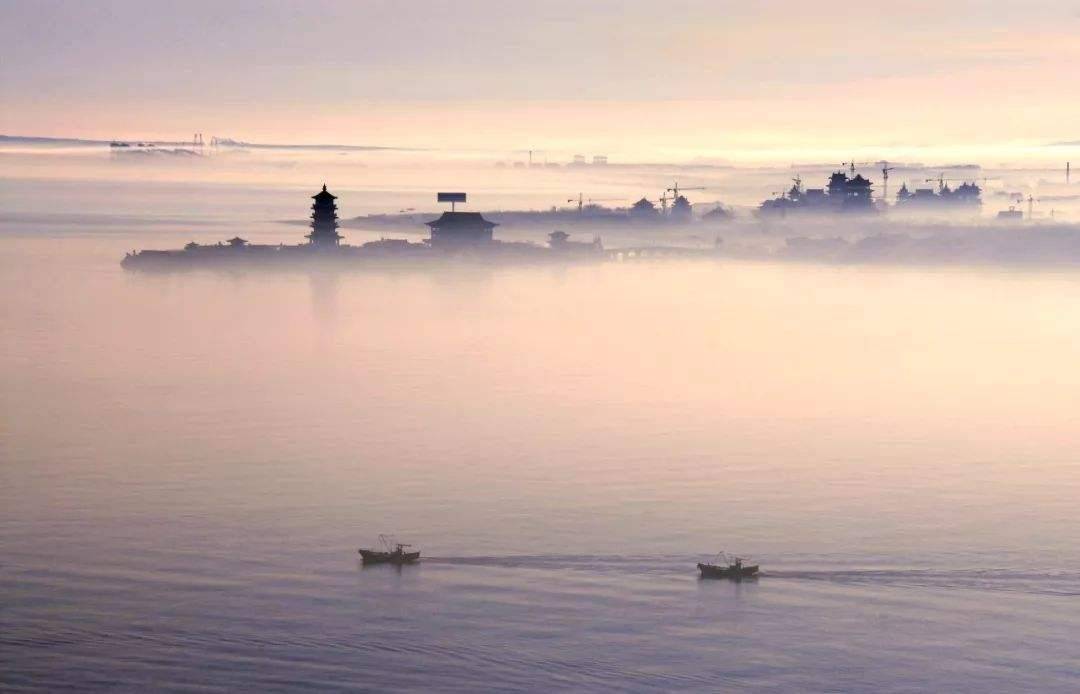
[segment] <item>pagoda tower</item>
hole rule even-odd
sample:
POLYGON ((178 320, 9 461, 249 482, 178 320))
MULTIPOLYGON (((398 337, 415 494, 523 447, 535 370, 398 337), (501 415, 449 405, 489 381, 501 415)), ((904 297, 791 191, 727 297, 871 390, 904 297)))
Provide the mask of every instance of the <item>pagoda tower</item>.
POLYGON ((313 196, 314 203, 312 207, 311 224, 312 231, 307 237, 312 245, 321 247, 337 246, 342 236, 337 233, 338 225, 337 207, 335 201, 336 197, 328 192, 325 183, 321 191, 313 196))

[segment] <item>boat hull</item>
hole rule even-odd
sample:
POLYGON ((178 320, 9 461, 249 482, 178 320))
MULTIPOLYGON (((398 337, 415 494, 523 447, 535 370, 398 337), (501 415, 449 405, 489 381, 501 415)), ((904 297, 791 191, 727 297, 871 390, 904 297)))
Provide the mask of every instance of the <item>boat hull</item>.
POLYGON ((399 565, 415 563, 420 558, 420 552, 388 552, 364 549, 358 550, 364 565, 383 564, 392 564, 399 565))
POLYGON ((759 574, 759 565, 735 567, 726 567, 700 563, 697 564, 702 578, 715 579, 739 580, 756 578, 759 574))

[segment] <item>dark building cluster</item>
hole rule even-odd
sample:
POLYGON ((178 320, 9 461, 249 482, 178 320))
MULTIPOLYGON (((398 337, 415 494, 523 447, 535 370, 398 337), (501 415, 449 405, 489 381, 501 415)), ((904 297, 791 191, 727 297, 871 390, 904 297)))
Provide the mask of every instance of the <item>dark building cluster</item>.
MULTIPOLYGON (((847 212, 864 213, 882 211, 887 208, 888 174, 897 167, 889 167, 888 162, 881 162, 886 194, 878 202, 873 199, 873 185, 870 180, 855 172, 855 164, 850 164, 850 172, 837 171, 830 175, 826 188, 803 189, 800 176, 793 179, 794 185, 786 192, 759 204, 758 213, 763 216, 782 216, 794 212, 847 212)), ((949 182, 955 180, 942 177, 926 181, 939 183, 937 188, 921 188, 911 191, 905 182, 897 193, 894 208, 899 211, 930 211, 945 212, 963 210, 977 210, 982 204, 980 187, 972 181, 962 181, 957 187, 950 187, 949 182)))
MULTIPOLYGON (((356 260, 393 257, 442 257, 461 254, 526 258, 563 257, 570 255, 595 255, 604 251, 598 239, 591 244, 571 242, 563 232, 552 234, 547 247, 525 242, 498 241, 493 236, 497 224, 486 219, 478 212, 446 211, 437 219, 426 223, 430 231, 430 237, 418 243, 402 239, 382 239, 355 246, 344 244, 340 233, 336 196, 329 192, 325 184, 312 198, 310 229, 304 244, 253 244, 243 238, 235 237, 223 243, 209 244, 189 243, 181 250, 145 250, 127 254, 122 263, 126 267, 137 268, 144 267, 189 266, 242 260, 261 261, 300 261, 306 258, 356 260)), ((464 193, 453 194, 459 202, 464 202, 464 193)))
POLYGON ((897 207, 918 208, 932 208, 936 209, 944 207, 959 208, 977 208, 981 206, 981 189, 975 182, 963 182, 954 189, 942 180, 937 191, 932 188, 918 188, 913 192, 904 184, 898 192, 896 201, 897 207))
POLYGON ((761 203, 759 210, 762 214, 782 216, 790 212, 809 211, 832 212, 874 212, 871 182, 860 174, 852 173, 851 177, 846 172, 839 171, 832 174, 825 188, 817 188, 803 189, 801 178, 795 178, 793 185, 787 193, 761 203))

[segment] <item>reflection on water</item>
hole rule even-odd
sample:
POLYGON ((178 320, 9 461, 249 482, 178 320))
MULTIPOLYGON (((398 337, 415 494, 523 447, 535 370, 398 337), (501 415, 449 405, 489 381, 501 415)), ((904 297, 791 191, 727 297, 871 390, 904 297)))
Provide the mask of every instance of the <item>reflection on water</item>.
POLYGON ((1074 640, 1080 621, 1080 557, 1075 499, 1080 498, 1076 407, 1079 280, 1071 274, 673 262, 595 267, 384 272, 131 275, 117 267, 131 236, 33 237, 7 238, 0 253, 0 402, 1 654, 4 686, 137 689, 155 686, 235 688, 333 687, 484 688, 770 689, 1070 691, 1080 671, 1074 640), (428 559, 416 567, 360 569, 355 551, 382 531, 418 545, 428 559), (693 563, 720 549, 748 553, 767 575, 741 585, 698 581, 693 563))

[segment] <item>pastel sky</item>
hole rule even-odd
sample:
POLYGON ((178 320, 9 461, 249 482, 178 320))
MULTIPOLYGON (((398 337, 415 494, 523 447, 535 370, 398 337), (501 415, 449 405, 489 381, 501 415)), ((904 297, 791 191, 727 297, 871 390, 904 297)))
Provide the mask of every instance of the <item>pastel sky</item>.
POLYGON ((938 149, 945 156, 979 148, 1025 146, 1080 138, 1080 4, 1074 0, 823 3, 779 0, 728 2, 720 0, 610 1, 329 1, 0 0, 0 133, 101 138, 186 138, 196 131, 254 141, 369 144, 507 151, 535 149, 616 153, 627 158, 721 158, 754 152, 794 158, 838 147, 887 155, 938 149))

